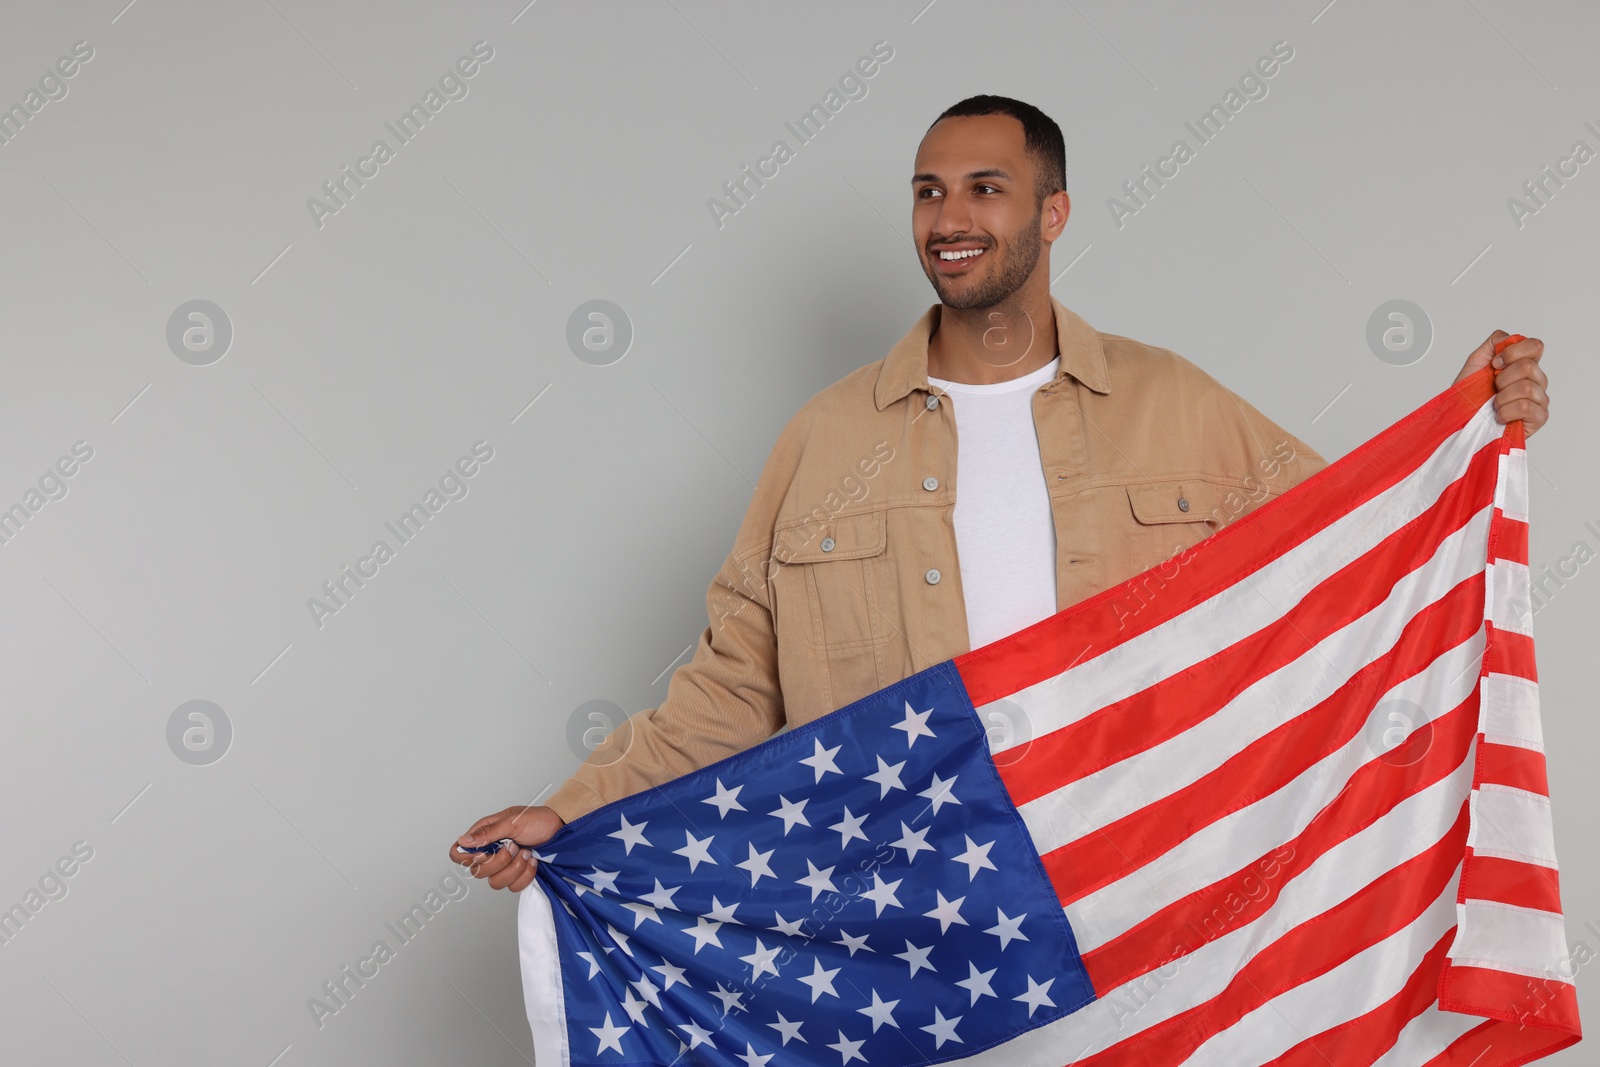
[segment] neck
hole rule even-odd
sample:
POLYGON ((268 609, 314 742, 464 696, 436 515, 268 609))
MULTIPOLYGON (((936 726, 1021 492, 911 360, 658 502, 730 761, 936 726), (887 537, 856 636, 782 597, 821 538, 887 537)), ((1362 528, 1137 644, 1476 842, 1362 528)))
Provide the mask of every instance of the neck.
POLYGON ((968 384, 994 384, 1020 378, 1050 363, 1058 354, 1057 328, 1047 289, 1026 286, 1001 303, 986 308, 958 309, 942 304, 928 344, 928 376, 968 384))

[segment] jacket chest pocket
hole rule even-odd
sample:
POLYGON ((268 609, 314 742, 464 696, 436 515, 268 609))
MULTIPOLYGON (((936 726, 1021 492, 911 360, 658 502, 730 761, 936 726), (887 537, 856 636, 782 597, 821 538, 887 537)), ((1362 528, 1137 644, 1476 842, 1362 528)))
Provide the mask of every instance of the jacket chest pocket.
POLYGON ((1147 569, 1190 547, 1264 500, 1259 494, 1252 500, 1243 487, 1198 478, 1154 480, 1126 486, 1132 521, 1128 525, 1138 556, 1133 574, 1147 569))
POLYGON ((807 521, 775 530, 774 556, 781 562, 778 597, 789 602, 780 608, 782 619, 801 633, 810 647, 831 652, 869 649, 882 631, 878 593, 874 580, 878 561, 887 548, 886 511, 878 510, 819 521, 807 521))

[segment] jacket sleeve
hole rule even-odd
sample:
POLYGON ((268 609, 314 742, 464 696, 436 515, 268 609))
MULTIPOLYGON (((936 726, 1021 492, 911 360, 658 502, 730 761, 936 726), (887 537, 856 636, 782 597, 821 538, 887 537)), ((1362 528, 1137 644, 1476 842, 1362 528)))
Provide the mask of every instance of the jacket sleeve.
POLYGON ((708 626, 702 631, 693 657, 672 674, 664 701, 657 707, 633 714, 610 733, 545 804, 569 822, 612 801, 665 782, 757 744, 780 730, 786 721, 780 683, 769 574, 773 529, 779 504, 792 478, 795 433, 785 430, 769 457, 733 547, 706 591, 708 626))
POLYGON ((1328 461, 1302 440, 1270 419, 1241 396, 1212 379, 1218 422, 1229 427, 1224 436, 1236 457, 1230 461, 1260 484, 1264 492, 1253 497, 1250 506, 1241 511, 1241 515, 1278 496, 1309 478, 1328 465, 1328 461))

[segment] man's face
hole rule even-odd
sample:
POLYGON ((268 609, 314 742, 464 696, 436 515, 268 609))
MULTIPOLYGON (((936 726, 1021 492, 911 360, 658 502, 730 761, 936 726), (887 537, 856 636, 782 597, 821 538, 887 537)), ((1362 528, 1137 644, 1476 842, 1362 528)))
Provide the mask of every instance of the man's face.
POLYGON ((1035 167, 1025 148, 1022 123, 1007 114, 947 118, 936 123, 925 136, 916 155, 913 180, 913 232, 923 267, 944 306, 960 309, 985 308, 1001 303, 1022 287, 1039 264, 1041 249, 1041 206, 1035 202, 1035 167), (969 250, 966 256, 952 260, 940 255, 969 250))

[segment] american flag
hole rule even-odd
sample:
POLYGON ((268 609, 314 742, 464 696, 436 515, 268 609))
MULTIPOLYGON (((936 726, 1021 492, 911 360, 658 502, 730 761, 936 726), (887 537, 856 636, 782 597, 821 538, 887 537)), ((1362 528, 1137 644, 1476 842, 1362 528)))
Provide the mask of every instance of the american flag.
POLYGON ((518 903, 523 988, 539 1066, 582 1064, 1003 1064, 1007 1067, 1082 1065, 1517 1065, 1575 1043, 1581 1034, 1559 898, 1531 631, 1526 464, 1522 425, 1495 421, 1492 370, 1485 367, 1309 479, 1151 570, 1010 636, 929 669, 718 763, 588 813, 540 846, 538 876, 518 903))

